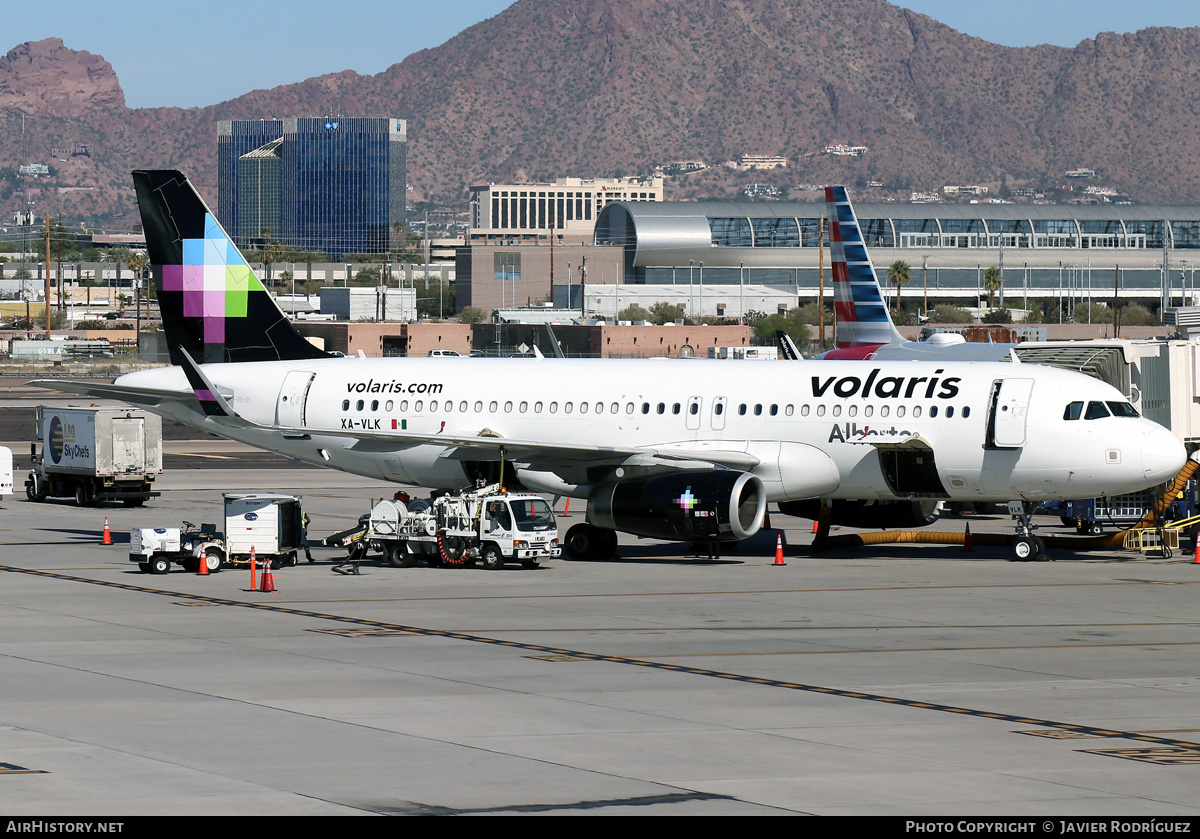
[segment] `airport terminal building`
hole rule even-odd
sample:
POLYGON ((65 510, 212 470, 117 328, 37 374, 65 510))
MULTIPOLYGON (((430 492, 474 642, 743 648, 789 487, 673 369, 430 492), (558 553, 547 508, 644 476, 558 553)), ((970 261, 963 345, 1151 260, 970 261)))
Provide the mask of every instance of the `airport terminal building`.
MULTIPOLYGON (((1200 206, 969 204, 858 204, 854 206, 881 284, 886 284, 886 268, 898 259, 910 264, 911 281, 902 293, 906 300, 927 293, 931 307, 940 299, 986 301, 981 273, 992 266, 1004 269, 1004 296, 1044 299, 1112 301, 1114 293, 1156 307, 1194 300, 1193 270, 1200 259, 1200 206)), ((594 244, 623 248, 623 282, 630 285, 757 285, 777 288, 803 302, 817 297, 824 202, 674 202, 670 203, 613 203, 603 209, 596 222, 594 244)), ((830 282, 828 232, 824 255, 826 293, 830 282)))

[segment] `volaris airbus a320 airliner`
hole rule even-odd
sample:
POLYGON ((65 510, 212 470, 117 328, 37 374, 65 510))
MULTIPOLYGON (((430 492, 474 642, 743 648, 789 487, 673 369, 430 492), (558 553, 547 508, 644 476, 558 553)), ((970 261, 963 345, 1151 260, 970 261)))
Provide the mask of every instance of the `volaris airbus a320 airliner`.
MULTIPOLYGON (((746 539, 761 528, 768 501, 940 499, 1036 502, 1131 492, 1164 482, 1185 463, 1184 445, 1167 430, 1139 416, 1118 390, 1082 374, 1028 364, 937 361, 810 361, 782 364, 697 360, 351 358, 319 351, 297 334, 187 179, 177 171, 140 171, 133 174, 172 366, 125 374, 111 384, 40 382, 43 387, 123 400, 198 429, 311 463, 398 483, 441 488, 464 487, 503 468, 532 490, 587 499, 587 522, 570 529, 566 547, 576 557, 611 554, 619 531, 654 538, 714 542, 746 539)), ((1013 544, 1018 556, 1038 550, 1026 527, 1013 544)))

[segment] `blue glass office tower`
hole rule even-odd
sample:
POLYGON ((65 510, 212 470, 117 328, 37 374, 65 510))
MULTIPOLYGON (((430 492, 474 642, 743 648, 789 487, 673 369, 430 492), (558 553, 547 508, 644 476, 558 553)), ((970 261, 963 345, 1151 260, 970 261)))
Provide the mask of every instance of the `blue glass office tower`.
POLYGON ((294 118, 284 120, 282 155, 283 165, 283 232, 288 242, 303 248, 326 251, 338 259, 346 253, 379 253, 388 249, 392 223, 403 220, 406 196, 406 133, 404 121, 394 118, 294 118))
MULTIPOLYGON (((308 250, 324 251, 337 260, 349 253, 380 253, 388 250, 394 224, 403 220, 406 200, 406 123, 395 118, 291 118, 275 122, 279 132, 244 150, 231 168, 232 183, 227 192, 236 199, 239 194, 237 183, 238 161, 276 139, 283 140, 271 149, 281 162, 280 226, 270 235, 273 240, 308 250)), ((250 244, 241 234, 254 235, 244 223, 239 227, 236 207, 226 212, 227 179, 224 156, 220 158, 220 216, 223 226, 237 238, 240 247, 250 244)), ((248 135, 259 121, 234 121, 218 124, 219 140, 229 136, 228 146, 248 135)), ((248 171, 243 160, 242 173, 248 171)))

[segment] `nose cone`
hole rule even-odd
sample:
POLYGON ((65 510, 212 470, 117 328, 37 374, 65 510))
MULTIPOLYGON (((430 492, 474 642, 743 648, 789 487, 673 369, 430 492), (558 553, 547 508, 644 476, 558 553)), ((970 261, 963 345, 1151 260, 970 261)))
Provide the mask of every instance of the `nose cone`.
POLYGON ((1151 427, 1144 432, 1142 443, 1142 465, 1145 478, 1152 483, 1162 483, 1174 478, 1182 468, 1187 458, 1186 450, 1182 442, 1171 432, 1165 428, 1154 423, 1149 423, 1151 427))

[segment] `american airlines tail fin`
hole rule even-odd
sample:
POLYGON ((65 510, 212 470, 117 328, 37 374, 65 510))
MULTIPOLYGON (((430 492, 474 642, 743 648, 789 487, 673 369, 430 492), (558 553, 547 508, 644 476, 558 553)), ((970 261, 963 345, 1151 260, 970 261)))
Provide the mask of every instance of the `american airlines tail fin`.
POLYGON ((293 360, 330 357, 301 337, 276 304, 187 178, 177 170, 133 171, 133 178, 171 361, 174 365, 185 365, 184 354, 199 363, 293 360))
POLYGON ((905 341, 890 319, 858 222, 844 186, 828 186, 825 190, 829 223, 838 343, 838 350, 864 349, 905 341))

